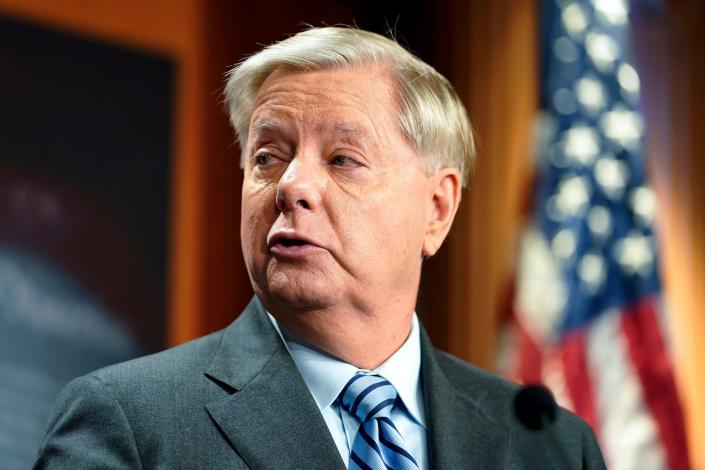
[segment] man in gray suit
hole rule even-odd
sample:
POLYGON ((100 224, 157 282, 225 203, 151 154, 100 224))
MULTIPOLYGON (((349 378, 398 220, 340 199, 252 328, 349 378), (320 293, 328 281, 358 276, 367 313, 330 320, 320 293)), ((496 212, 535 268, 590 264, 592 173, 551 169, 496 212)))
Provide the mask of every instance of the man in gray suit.
POLYGON ((94 372, 69 384, 58 400, 37 460, 36 468, 319 468, 323 469, 536 468, 605 468, 592 431, 580 419, 562 409, 549 433, 525 430, 513 416, 512 402, 517 386, 433 349, 414 312, 423 258, 434 255, 449 231, 474 158, 474 143, 465 110, 450 84, 439 73, 390 40, 355 28, 312 28, 262 50, 232 69, 225 89, 231 120, 242 146, 242 249, 256 297, 229 328, 165 352, 94 372))

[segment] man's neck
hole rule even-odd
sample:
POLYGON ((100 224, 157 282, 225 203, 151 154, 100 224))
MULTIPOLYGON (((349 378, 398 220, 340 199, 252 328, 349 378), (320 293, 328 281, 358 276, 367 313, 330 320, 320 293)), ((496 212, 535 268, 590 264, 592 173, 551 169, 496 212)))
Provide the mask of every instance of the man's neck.
MULTIPOLYGON (((316 347, 332 355, 361 369, 372 370, 384 362, 404 344, 410 333, 414 304, 404 307, 404 311, 395 311, 388 305, 374 313, 364 314, 352 309, 327 309, 298 312, 269 309, 279 323, 296 336, 316 347)), ((399 306, 395 303, 392 307, 399 306)))

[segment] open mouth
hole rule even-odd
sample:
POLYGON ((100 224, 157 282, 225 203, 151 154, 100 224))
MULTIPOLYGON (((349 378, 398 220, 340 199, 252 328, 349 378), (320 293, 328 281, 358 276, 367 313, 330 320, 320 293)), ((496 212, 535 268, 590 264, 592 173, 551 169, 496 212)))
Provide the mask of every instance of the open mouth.
POLYGON ((299 258, 310 255, 314 252, 323 249, 314 242, 309 239, 305 236, 294 233, 276 233, 271 239, 268 245, 271 253, 278 256, 299 258))
POLYGON ((275 241, 274 245, 279 244, 280 244, 286 247, 301 246, 307 245, 308 243, 303 240, 298 239, 280 238, 276 240, 275 241))

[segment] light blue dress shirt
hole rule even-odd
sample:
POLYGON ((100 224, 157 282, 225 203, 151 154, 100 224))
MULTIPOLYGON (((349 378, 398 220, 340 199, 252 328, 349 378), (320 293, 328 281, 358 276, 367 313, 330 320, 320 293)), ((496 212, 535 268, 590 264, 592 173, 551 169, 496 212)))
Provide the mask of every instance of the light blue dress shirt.
MULTIPOLYGON (((318 349, 306 343, 278 325, 276 319, 270 314, 270 319, 282 338, 320 410, 343 460, 347 467, 349 461, 351 448, 359 427, 359 421, 339 406, 336 400, 343 387, 360 369, 318 349)), ((428 470, 427 438, 422 386, 420 378, 421 355, 418 319, 414 313, 410 334, 405 343, 386 361, 372 372, 383 377, 391 383, 396 389, 405 409, 395 406, 391 414, 391 418, 406 442, 406 447, 416 460, 421 470, 428 470)))

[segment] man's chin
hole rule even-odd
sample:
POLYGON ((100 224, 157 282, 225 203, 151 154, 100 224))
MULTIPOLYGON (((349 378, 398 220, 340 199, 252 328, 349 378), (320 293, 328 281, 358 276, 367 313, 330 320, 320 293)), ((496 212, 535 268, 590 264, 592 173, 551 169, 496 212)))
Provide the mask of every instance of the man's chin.
POLYGON ((270 304, 272 309, 294 311, 306 311, 323 310, 328 308, 335 303, 331 292, 318 292, 314 289, 299 289, 283 288, 285 289, 270 288, 265 295, 266 299, 263 299, 265 305, 270 304))
POLYGON ((318 310, 327 308, 335 303, 335 297, 340 294, 341 289, 331 282, 333 277, 326 273, 312 269, 308 271, 300 269, 274 269, 271 265, 267 272, 261 290, 262 296, 272 304, 280 308, 295 310, 318 310))

